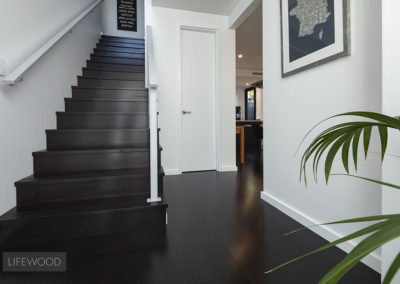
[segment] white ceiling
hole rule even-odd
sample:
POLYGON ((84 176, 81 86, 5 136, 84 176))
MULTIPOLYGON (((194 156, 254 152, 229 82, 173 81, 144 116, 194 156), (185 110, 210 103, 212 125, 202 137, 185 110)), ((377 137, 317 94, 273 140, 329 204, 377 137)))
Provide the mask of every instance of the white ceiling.
POLYGON ((252 72, 262 72, 263 68, 263 58, 262 54, 263 50, 262 29, 262 6, 260 6, 236 29, 236 49, 237 55, 242 54, 245 56, 241 59, 236 57, 237 63, 237 87, 246 87, 246 83, 253 83, 262 79, 262 76, 252 76, 252 72))
POLYGON ((152 0, 153 6, 157 6, 161 7, 177 9, 206 13, 222 15, 228 15, 237 4, 240 0, 152 0))

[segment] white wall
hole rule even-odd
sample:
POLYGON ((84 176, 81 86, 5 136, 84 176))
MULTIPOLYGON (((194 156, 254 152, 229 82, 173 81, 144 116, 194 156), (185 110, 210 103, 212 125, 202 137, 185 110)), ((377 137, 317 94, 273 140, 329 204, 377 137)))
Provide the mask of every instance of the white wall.
MULTIPOLYGON (((262 197, 305 225, 354 217, 377 215, 381 213, 381 191, 379 186, 346 177, 332 177, 329 186, 325 185, 321 171, 319 183, 315 184, 311 178, 308 188, 298 182, 301 155, 310 140, 307 140, 296 157, 292 158, 302 138, 310 128, 328 116, 348 111, 363 110, 380 112, 382 108, 381 95, 382 86, 381 77, 382 62, 381 57, 381 1, 351 0, 352 55, 283 79, 281 77, 280 4, 280 0, 263 1, 264 73, 264 81, 269 83, 264 86, 264 135, 270 137, 264 141, 264 190, 262 197)), ((360 165, 358 174, 379 179, 381 171, 378 155, 373 155, 368 158, 368 163, 360 165)), ((331 240, 348 233, 359 227, 355 225, 334 226, 329 230, 316 228, 316 232, 331 240)), ((373 255, 365 261, 379 271, 380 268, 379 253, 373 255)), ((333 173, 344 173, 339 161, 333 169, 333 173)), ((341 247, 347 250, 352 249, 352 244, 347 244, 341 247)), ((329 123, 319 128, 320 131, 328 127, 329 123)))
POLYGON ((144 38, 145 24, 144 0, 137 0, 137 32, 125 31, 117 29, 118 25, 117 24, 117 0, 104 0, 102 6, 102 21, 103 33, 106 35, 125 37, 136 38, 144 38))
MULTIPOLYGON (((400 56, 399 52, 400 46, 400 38, 396 36, 398 25, 398 16, 396 12, 400 9, 400 2, 395 0, 386 0, 382 1, 383 39, 383 113, 392 116, 398 116, 400 113, 400 88, 398 76, 398 66, 400 63, 400 56)), ((383 191, 382 210, 383 214, 399 214, 400 192, 394 189, 384 187, 383 191)), ((383 165, 382 179, 387 182, 396 184, 400 184, 399 168, 400 164, 399 159, 387 156, 383 165)), ((384 247, 382 254, 382 275, 384 276, 394 258, 400 250, 400 240, 397 240, 384 247)), ((392 132, 389 138, 388 153, 396 155, 400 155, 400 136, 398 132, 392 132)), ((393 283, 400 283, 400 274, 399 272, 393 283)))
MULTIPOLYGON (((64 111, 64 104, 63 97, 71 97, 71 85, 76 85, 76 76, 81 73, 81 69, 85 64, 101 32, 101 17, 100 8, 98 8, 76 26, 72 33, 68 34, 24 74, 24 81, 14 86, 0 85, 0 129, 1 133, 0 150, 0 215, 15 205, 15 193, 14 182, 33 174, 33 164, 31 152, 46 149, 45 129, 54 129, 56 125, 55 111, 64 111)), ((15 47, 15 55, 7 51, 5 59, 18 57, 19 45, 24 44, 30 47, 33 35, 45 39, 45 35, 41 29, 46 30, 50 24, 43 20, 47 17, 56 22, 52 13, 58 13, 60 18, 69 18, 59 11, 58 6, 61 2, 76 3, 80 1, 49 1, 13 1, 16 6, 9 6, 10 10, 6 14, 9 22, 2 18, 0 21, 6 21, 8 26, 22 38, 6 35, 2 29, 0 32, 1 44, 0 49, 7 50, 2 44, 15 47), (24 23, 23 27, 13 26, 15 15, 26 12, 30 22, 24 23), (36 9, 43 8, 43 2, 47 2, 52 10, 41 11, 36 9), (23 8, 16 12, 17 8, 22 6, 22 2, 26 2, 23 8), (36 30, 31 30, 31 27, 36 27, 36 30), (43 22, 48 23, 42 27, 43 22), (28 30, 27 35, 24 29, 28 30)), ((82 4, 80 9, 84 10, 87 6, 82 4)), ((19 17, 14 21, 23 19, 19 17)), ((79 15, 80 10, 76 9, 79 15)))
POLYGON ((27 58, 42 45, 85 9, 95 2, 94 0, 37 0, 33 2, 29 0, 11 0, 0 2, 0 9, 1 13, 0 20, 0 75, 7 74, 15 69, 16 66, 27 58))
POLYGON ((150 3, 146 8, 146 23, 153 25, 155 51, 159 89, 159 125, 161 129, 160 142, 163 148, 162 159, 162 164, 167 174, 179 174, 181 170, 181 136, 179 127, 181 118, 180 99, 180 77, 179 73, 180 67, 180 25, 213 29, 217 30, 218 44, 219 68, 217 81, 219 97, 218 106, 218 158, 219 162, 218 169, 222 171, 236 170, 235 143, 235 32, 228 29, 228 20, 227 16, 222 16, 156 7, 151 7, 150 3))

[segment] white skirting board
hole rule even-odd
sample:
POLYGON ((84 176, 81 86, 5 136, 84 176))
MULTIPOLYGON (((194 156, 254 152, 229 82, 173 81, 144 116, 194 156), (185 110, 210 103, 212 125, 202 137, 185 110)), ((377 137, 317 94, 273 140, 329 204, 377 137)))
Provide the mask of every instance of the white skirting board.
MULTIPOLYGON (((238 170, 237 166, 220 166, 218 172, 237 172, 238 170)), ((169 176, 172 175, 181 175, 183 173, 182 170, 178 169, 164 169, 165 175, 169 176)))
MULTIPOLYGON (((319 223, 312 218, 306 215, 282 201, 269 194, 266 192, 261 192, 261 199, 268 203, 287 215, 295 220, 305 226, 309 226, 318 225, 319 223)), ((320 226, 316 227, 310 228, 310 230, 327 240, 331 242, 343 237, 329 227, 325 226, 320 226)), ((380 273, 381 271, 381 257, 374 252, 363 259, 362 262, 376 271, 380 273)), ((355 247, 356 243, 352 241, 349 241, 337 246, 347 253, 348 253, 355 247)))
POLYGON ((238 167, 236 166, 220 166, 218 171, 221 172, 236 172, 238 171, 238 167))
POLYGON ((182 171, 178 169, 164 169, 165 175, 169 176, 172 175, 181 175, 182 173, 182 171))

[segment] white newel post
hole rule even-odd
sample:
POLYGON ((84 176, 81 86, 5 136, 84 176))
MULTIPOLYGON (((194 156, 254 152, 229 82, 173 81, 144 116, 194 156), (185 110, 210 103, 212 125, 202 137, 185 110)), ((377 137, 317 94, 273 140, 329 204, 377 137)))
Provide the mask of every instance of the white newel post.
POLYGON ((149 117, 150 139, 150 197, 147 201, 149 203, 162 201, 158 194, 158 126, 158 119, 157 121, 158 113, 158 89, 157 91, 158 86, 156 72, 155 67, 155 63, 153 41, 152 31, 151 26, 146 26, 146 56, 147 60, 146 65, 146 85, 149 90, 149 117))
POLYGON ((158 202, 162 200, 158 195, 158 136, 157 131, 158 133, 157 112, 157 86, 149 85, 149 116, 150 138, 150 180, 151 194, 148 200, 149 203, 154 202, 158 202))

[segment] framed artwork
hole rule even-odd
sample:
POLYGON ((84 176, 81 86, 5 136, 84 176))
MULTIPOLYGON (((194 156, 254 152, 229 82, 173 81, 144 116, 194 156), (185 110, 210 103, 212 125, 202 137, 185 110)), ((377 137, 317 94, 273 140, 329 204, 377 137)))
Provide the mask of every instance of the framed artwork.
POLYGON ((350 0, 281 0, 281 23, 282 57, 282 77, 286 77, 312 67, 320 65, 344 56, 350 55, 350 0))

